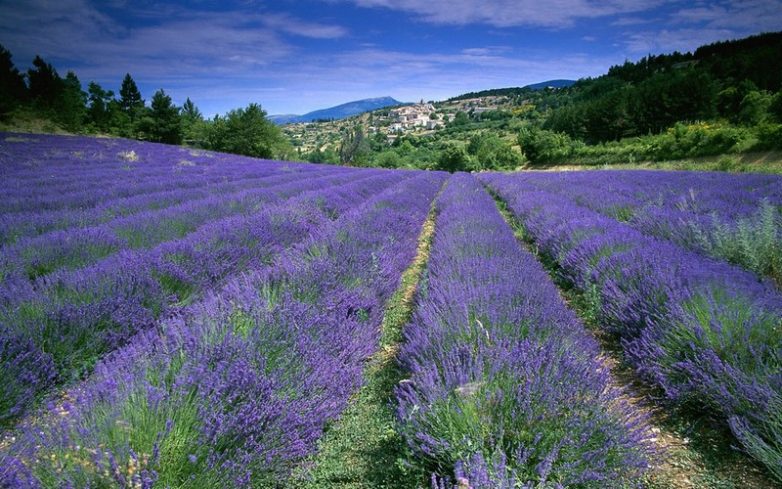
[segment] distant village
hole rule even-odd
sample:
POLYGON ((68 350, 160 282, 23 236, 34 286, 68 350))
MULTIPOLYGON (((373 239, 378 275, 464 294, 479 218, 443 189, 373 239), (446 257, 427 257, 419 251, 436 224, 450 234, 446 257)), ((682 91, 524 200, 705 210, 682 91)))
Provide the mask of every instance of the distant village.
POLYGON ((381 109, 340 120, 286 124, 282 129, 300 152, 306 153, 317 149, 323 151, 329 146, 334 147, 340 140, 343 131, 358 124, 362 127, 366 135, 372 137, 382 137, 389 143, 403 135, 425 135, 444 128, 455 118, 458 111, 473 115, 509 107, 512 100, 506 96, 488 96, 484 97, 442 102, 423 102, 391 108, 381 109))

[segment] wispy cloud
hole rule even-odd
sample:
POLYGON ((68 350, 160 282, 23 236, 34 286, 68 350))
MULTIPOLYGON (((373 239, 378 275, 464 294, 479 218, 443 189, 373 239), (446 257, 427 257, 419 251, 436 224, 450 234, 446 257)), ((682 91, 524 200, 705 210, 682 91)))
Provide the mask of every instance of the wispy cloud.
POLYGON ((25 59, 37 54, 64 60, 65 66, 78 68, 79 74, 100 79, 130 71, 143 77, 188 77, 207 73, 240 75, 288 57, 295 51, 295 45, 284 39, 285 34, 317 39, 333 39, 346 35, 347 31, 340 26, 306 21, 288 15, 250 11, 204 12, 177 7, 175 16, 170 8, 141 12, 148 17, 144 26, 130 27, 120 24, 85 0, 61 0, 57 2, 34 0, 23 4, 1 4, 0 9, 0 29, 11 41, 12 53, 25 59))
POLYGON ((674 8, 663 22, 661 27, 647 27, 642 30, 625 32, 625 45, 631 53, 647 53, 668 52, 676 50, 684 52, 693 50, 701 45, 723 40, 739 38, 765 31, 776 31, 782 29, 782 0, 729 0, 725 1, 689 3, 683 7, 674 8))
POLYGON ((343 26, 309 22, 299 19, 294 18, 286 14, 263 14, 259 19, 264 25, 276 31, 283 32, 298 36, 317 39, 334 39, 344 37, 348 32, 343 26))
POLYGON ((660 0, 610 0, 606 1, 588 0, 551 0, 544 2, 532 0, 353 0, 356 5, 363 7, 379 7, 410 12, 418 15, 421 20, 432 23, 461 25, 472 24, 484 24, 499 27, 527 26, 551 27, 555 28, 571 26, 578 19, 590 19, 615 15, 646 11, 660 4, 660 0))

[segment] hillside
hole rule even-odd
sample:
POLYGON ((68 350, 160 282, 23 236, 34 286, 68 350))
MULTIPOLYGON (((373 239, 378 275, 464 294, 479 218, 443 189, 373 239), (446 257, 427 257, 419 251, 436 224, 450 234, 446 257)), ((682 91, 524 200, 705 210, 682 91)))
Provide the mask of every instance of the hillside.
POLYGON ((371 98, 348 102, 332 107, 314 111, 301 115, 273 115, 269 116, 270 120, 278 125, 293 123, 334 120, 342 119, 374 110, 386 107, 401 105, 404 103, 386 95, 385 97, 371 98))

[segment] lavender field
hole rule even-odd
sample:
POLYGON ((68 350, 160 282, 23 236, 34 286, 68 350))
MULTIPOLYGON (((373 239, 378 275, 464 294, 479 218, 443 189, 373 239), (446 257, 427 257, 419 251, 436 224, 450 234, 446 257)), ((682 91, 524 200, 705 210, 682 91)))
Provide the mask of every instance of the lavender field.
POLYGON ((701 172, 626 171, 463 173, 355 168, 256 159, 130 140, 0 133, 0 488, 400 487, 473 488, 711 487, 687 473, 689 484, 668 485, 660 474, 670 469, 671 447, 662 442, 660 414, 705 428, 727 452, 733 472, 712 477, 713 487, 772 487, 782 482, 782 176, 701 172), (376 426, 375 435, 362 435, 350 424, 376 426))

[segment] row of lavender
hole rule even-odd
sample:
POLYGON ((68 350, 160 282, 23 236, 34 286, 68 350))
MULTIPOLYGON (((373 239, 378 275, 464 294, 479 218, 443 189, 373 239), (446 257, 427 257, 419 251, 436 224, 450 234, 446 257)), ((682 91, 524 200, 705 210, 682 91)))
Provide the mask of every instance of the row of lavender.
MULTIPOLYGON (((20 238, 31 237, 54 230, 98 225, 114 218, 162 208, 214 195, 231 193, 250 188, 265 177, 277 176, 281 181, 313 176, 323 172, 322 168, 314 165, 292 165, 280 162, 265 162, 262 166, 245 158, 237 157, 231 160, 209 154, 181 166, 182 156, 188 156, 185 149, 151 145, 153 152, 144 145, 137 162, 129 168, 116 149, 100 157, 107 163, 101 167, 95 160, 83 162, 91 165, 88 171, 75 174, 73 183, 66 183, 72 172, 66 163, 84 158, 75 156, 78 152, 72 151, 53 161, 48 161, 45 168, 35 168, 38 174, 45 175, 35 179, 13 179, 18 170, 34 164, 30 161, 45 152, 46 147, 41 147, 29 154, 20 150, 28 144, 14 143, 10 147, 12 157, 0 164, 4 185, 4 198, 0 204, 0 244, 12 243, 20 238)), ((100 140, 81 138, 82 148, 97 152, 107 144, 100 140)), ((349 171, 332 168, 328 172, 349 171)))
POLYGON ((744 175, 702 172, 658 172, 612 171, 608 172, 575 172, 528 175, 524 181, 540 189, 569 196, 579 204, 626 222, 642 232, 674 241, 683 246, 742 266, 762 276, 769 276, 782 286, 782 177, 774 175, 748 174, 744 175))
POLYGON ((277 253, 301 239, 327 219, 340 215, 355 198, 365 198, 390 185, 410 177, 409 173, 375 171, 361 173, 348 185, 349 174, 307 180, 268 191, 266 201, 260 209, 240 215, 211 220, 196 231, 176 240, 167 241, 149 250, 120 252, 85 268, 59 271, 38 279, 31 284, 6 279, 0 289, 0 356, 3 368, 0 372, 0 420, 11 421, 24 413, 37 396, 57 383, 82 375, 101 356, 121 345, 136 332, 150 327, 157 319, 173 313, 180 307, 239 271, 271 261, 277 253))
POLYGON ((237 181, 283 172, 302 173, 317 171, 320 166, 267 161, 262 165, 257 165, 257 160, 231 155, 201 152, 194 153, 184 148, 131 141, 88 138, 64 138, 41 136, 26 136, 18 143, 18 137, 0 134, 0 168, 5 188, 4 198, 0 204, 0 212, 15 212, 90 208, 112 199, 180 188, 194 188, 211 183, 237 181), (132 154, 132 161, 128 161, 128 154, 132 154))
MULTIPOLYGON (((248 214, 263 206, 300 191, 302 176, 285 174, 244 181, 237 191, 208 193, 204 198, 184 197, 184 201, 170 207, 140 212, 124 217, 117 217, 97 226, 72 226, 63 230, 50 232, 34 237, 21 239, 12 245, 3 247, 0 259, 0 277, 5 280, 36 279, 60 269, 70 269, 81 268, 122 250, 143 249, 174 239, 182 238, 208 222, 234 215, 248 214)), ((303 179, 315 189, 319 185, 327 185, 335 179, 348 178, 349 174, 325 172, 309 174, 303 179)))
POLYGON ((725 421, 747 451, 782 479, 782 326, 782 294, 768 283, 762 282, 752 273, 682 248, 670 242, 645 235, 632 227, 577 204, 563 195, 544 191, 528 181, 538 176, 482 175, 481 180, 497 191, 523 223, 529 235, 543 251, 557 262, 568 279, 578 288, 588 293, 597 305, 600 321, 620 338, 627 359, 647 380, 660 386, 671 402, 709 410, 725 421))
POLYGON ((483 488, 612 486, 638 475, 647 467, 650 450, 644 418, 622 399, 622 392, 612 385, 608 368, 598 360, 599 348, 570 309, 561 301, 556 288, 534 256, 522 249, 488 194, 470 174, 453 175, 437 204, 436 228, 428 269, 412 322, 406 327, 400 361, 410 376, 396 391, 400 426, 413 453, 413 459, 432 475, 434 486, 483 488))
POLYGON ((92 377, 69 391, 42 416, 24 424, 0 456, 0 485, 11 487, 170 487, 238 487, 278 485, 301 458, 311 452, 326 423, 340 413, 360 383, 363 362, 376 348, 383 307, 415 253, 416 238, 444 176, 425 172, 382 191, 366 179, 364 185, 380 192, 361 205, 359 196, 323 190, 324 201, 352 201, 353 208, 334 221, 322 222, 310 231, 310 237, 282 254, 274 263, 232 280, 220 292, 192 305, 184 315, 165 321, 160 328, 137 335, 129 344, 100 363, 92 377))
MULTIPOLYGON (((178 180, 162 173, 154 178, 162 187, 164 181, 166 189, 139 193, 115 198, 107 197, 92 207, 81 204, 76 209, 64 204, 61 208, 47 210, 8 212, 0 215, 0 244, 9 245, 23 239, 29 239, 45 233, 72 228, 86 228, 103 224, 115 219, 163 209, 190 201, 206 199, 211 196, 231 194, 270 182, 285 183, 305 176, 313 178, 324 173, 324 170, 312 170, 308 172, 287 172, 268 170, 267 174, 251 175, 238 175, 231 179, 216 176, 205 178, 193 175, 178 180)), ((101 193, 101 189, 94 189, 93 193, 101 193)))

